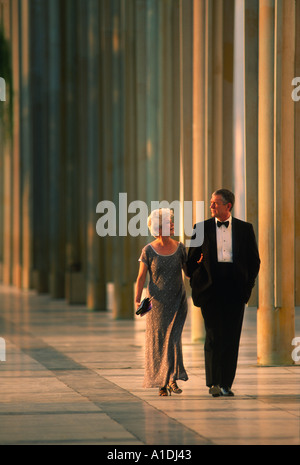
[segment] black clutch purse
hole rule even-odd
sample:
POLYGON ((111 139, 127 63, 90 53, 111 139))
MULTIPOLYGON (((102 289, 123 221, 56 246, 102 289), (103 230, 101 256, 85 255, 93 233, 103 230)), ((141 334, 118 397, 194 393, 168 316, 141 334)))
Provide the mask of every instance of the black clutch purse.
POLYGON ((143 316, 150 311, 152 307, 152 303, 151 302, 152 298, 148 298, 148 297, 143 299, 139 307, 136 312, 136 316, 137 315, 143 316))

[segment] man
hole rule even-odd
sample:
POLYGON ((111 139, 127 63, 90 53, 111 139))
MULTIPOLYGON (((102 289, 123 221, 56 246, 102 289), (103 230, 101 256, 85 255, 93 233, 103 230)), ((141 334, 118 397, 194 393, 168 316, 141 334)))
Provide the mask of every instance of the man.
POLYGON ((234 205, 235 198, 234 194, 226 189, 219 189, 212 194, 210 206, 212 218, 204 222, 204 240, 201 247, 190 247, 188 255, 187 268, 191 286, 194 305, 201 308, 206 331, 206 336, 204 349, 205 355, 206 384, 209 388, 209 393, 215 397, 222 395, 227 396, 234 396, 231 388, 235 377, 240 339, 245 305, 249 300, 260 266, 260 260, 254 231, 251 224, 237 219, 231 216, 231 212, 234 205))

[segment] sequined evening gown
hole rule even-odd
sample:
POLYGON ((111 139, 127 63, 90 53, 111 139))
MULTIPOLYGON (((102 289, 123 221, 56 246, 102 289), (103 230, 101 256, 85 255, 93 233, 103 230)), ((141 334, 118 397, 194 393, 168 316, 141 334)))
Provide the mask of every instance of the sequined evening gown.
POLYGON ((188 380, 188 376, 184 367, 182 351, 182 333, 187 314, 187 302, 185 289, 182 276, 182 268, 187 258, 185 246, 180 242, 176 251, 169 255, 159 255, 150 244, 143 248, 141 255, 139 259, 147 265, 149 273, 148 296, 153 297, 152 304, 152 309, 146 316, 145 365, 144 387, 162 387, 176 380, 188 380))

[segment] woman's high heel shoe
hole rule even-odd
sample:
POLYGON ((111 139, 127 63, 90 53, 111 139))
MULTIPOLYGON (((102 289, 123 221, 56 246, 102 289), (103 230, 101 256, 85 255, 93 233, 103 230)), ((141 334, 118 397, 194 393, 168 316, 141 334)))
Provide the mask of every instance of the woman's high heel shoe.
MULTIPOLYGON (((168 389, 169 391, 168 387, 164 387, 160 388, 159 392, 159 396, 168 396, 168 389)), ((170 394, 171 396, 171 391, 170 394)))
POLYGON ((176 382, 175 381, 173 382, 167 386, 167 387, 169 391, 171 396, 171 392, 173 392, 177 394, 181 394, 182 392, 182 391, 178 386, 176 382))

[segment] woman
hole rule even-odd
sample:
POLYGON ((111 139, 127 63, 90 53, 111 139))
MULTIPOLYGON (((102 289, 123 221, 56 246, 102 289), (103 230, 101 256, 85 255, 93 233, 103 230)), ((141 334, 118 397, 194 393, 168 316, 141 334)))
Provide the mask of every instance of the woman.
POLYGON ((136 285, 136 307, 139 307, 147 272, 149 272, 148 296, 152 299, 152 310, 146 314, 145 368, 144 387, 159 387, 159 396, 167 396, 168 392, 181 393, 182 391, 177 385, 176 381, 180 379, 186 381, 188 377, 183 364, 181 336, 187 313, 187 300, 182 275, 182 268, 185 272, 187 258, 185 246, 170 237, 174 232, 173 212, 168 209, 159 209, 153 211, 148 219, 148 226, 155 240, 143 248, 140 258, 140 267, 136 285))

